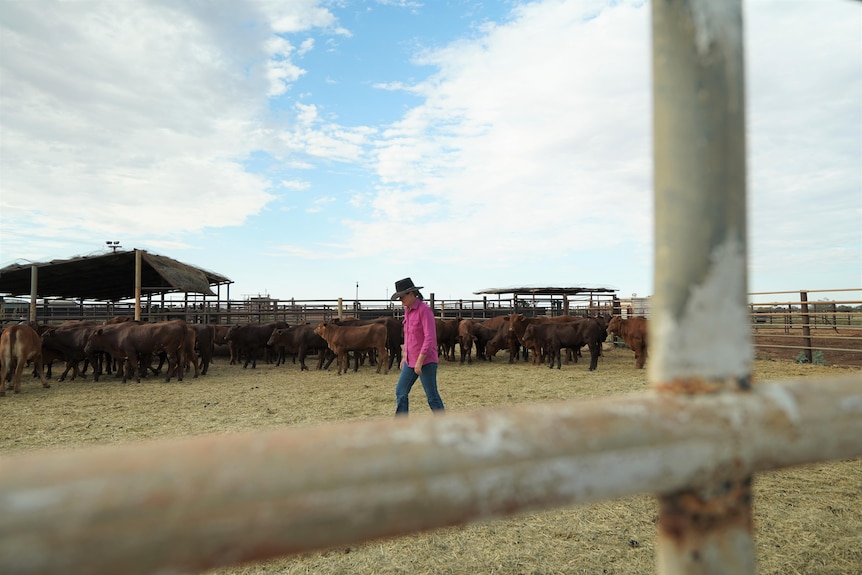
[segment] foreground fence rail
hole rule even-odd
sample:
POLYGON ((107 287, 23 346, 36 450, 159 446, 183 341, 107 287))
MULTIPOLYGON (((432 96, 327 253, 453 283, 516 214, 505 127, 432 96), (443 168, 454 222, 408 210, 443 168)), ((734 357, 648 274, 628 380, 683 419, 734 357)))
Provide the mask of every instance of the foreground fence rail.
POLYGON ((820 381, 816 386, 800 381, 764 384, 747 394, 681 395, 663 392, 564 404, 534 405, 433 417, 334 424, 312 428, 210 436, 70 451, 18 455, 0 459, 0 572, 35 575, 188 572, 524 512, 640 493, 666 493, 709 484, 729 473, 748 473, 809 462, 862 456, 862 374, 820 381))

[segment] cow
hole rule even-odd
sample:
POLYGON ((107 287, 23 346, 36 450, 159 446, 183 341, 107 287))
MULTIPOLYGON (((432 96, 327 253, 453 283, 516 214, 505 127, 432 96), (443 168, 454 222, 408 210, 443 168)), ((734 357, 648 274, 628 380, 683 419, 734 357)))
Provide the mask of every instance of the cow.
POLYGON ((166 382, 170 381, 175 371, 179 381, 183 381, 183 353, 187 340, 188 325, 182 320, 172 320, 167 322, 149 323, 128 322, 100 327, 91 334, 85 346, 85 352, 89 354, 98 350, 105 351, 118 360, 125 359, 125 366, 122 377, 123 384, 133 372, 137 382, 140 383, 141 371, 139 358, 147 358, 164 351, 168 362, 166 382))
MULTIPOLYGON (((491 319, 496 321, 490 324, 491 320, 487 320, 482 324, 494 333, 487 342, 486 347, 486 356, 489 360, 494 357, 499 350, 504 349, 509 349, 509 363, 514 363, 514 358, 518 352, 517 348, 513 348, 513 342, 510 336, 508 315, 504 316, 499 316, 491 319)), ((517 344, 517 339, 513 341, 517 344)))
POLYGON ((544 356, 544 349, 539 347, 531 347, 524 344, 523 335, 528 325, 536 323, 544 323, 548 322, 557 323, 564 323, 581 320, 575 316, 565 315, 551 317, 541 316, 528 318, 522 314, 509 314, 509 327, 510 333, 516 337, 518 343, 524 346, 524 361, 528 360, 530 350, 533 354, 533 365, 540 365, 544 356))
POLYGON ((85 362, 84 370, 88 362, 95 370, 99 360, 95 356, 86 354, 84 350, 87 340, 92 332, 98 329, 99 324, 92 321, 80 320, 82 321, 66 322, 56 327, 52 327, 44 332, 41 337, 43 353, 52 352, 61 355, 65 363, 65 369, 57 381, 64 381, 70 370, 72 370, 72 380, 84 373, 77 368, 80 362, 85 362))
POLYGON ((642 369, 647 358, 648 336, 648 320, 643 317, 635 317, 628 319, 624 319, 619 316, 613 315, 607 325, 607 332, 615 336, 621 337, 627 346, 633 350, 635 354, 635 364, 637 369, 642 369))
POLYGON ((233 347, 226 337, 229 330, 230 326, 214 324, 210 324, 213 329, 213 355, 223 356, 226 347, 229 359, 229 363, 233 366, 236 362, 236 358, 234 354, 233 347))
POLYGON ((42 347, 39 335, 33 328, 25 324, 7 326, 0 335, 0 396, 6 396, 6 384, 7 376, 11 375, 11 388, 15 394, 20 393, 20 388, 22 373, 28 362, 32 361, 44 388, 51 388, 43 373, 42 358, 42 347))
POLYGON ((438 348, 441 352, 439 356, 444 358, 449 361, 455 361, 455 345, 458 339, 458 326, 460 322, 460 318, 443 319, 445 318, 435 318, 436 333, 438 348))
MULTIPOLYGON (((193 378, 198 378, 201 374, 201 364, 200 359, 196 351, 197 347, 197 339, 198 329, 195 327, 202 324, 190 324, 186 323, 187 327, 186 335, 179 360, 182 364, 184 370, 188 369, 190 364, 195 367, 193 378)), ((154 369, 150 366, 152 359, 151 354, 141 358, 142 366, 148 366, 156 374, 160 373, 164 365, 167 356, 165 352, 159 352, 159 365, 154 369)), ((186 321, 184 320, 174 320, 177 321, 186 321)))
POLYGON ((209 365, 212 361, 214 352, 215 326, 208 324, 201 324, 193 323, 188 325, 196 333, 196 345, 198 353, 200 357, 200 375, 206 375, 208 370, 209 365))
POLYGON ((402 354, 402 346, 404 341, 403 332, 403 321, 390 316, 382 316, 377 318, 369 319, 346 318, 332 321, 338 325, 366 325, 370 323, 379 323, 384 324, 387 328, 387 349, 389 358, 388 363, 388 369, 392 369, 395 360, 400 365, 402 354))
POLYGON ((332 353, 326 342, 309 323, 303 323, 286 328, 276 328, 267 342, 267 346, 283 346, 292 353, 297 355, 302 371, 308 370, 305 360, 309 352, 318 352, 318 363, 317 370, 321 369, 328 354, 332 353))
POLYGON ((551 337, 548 345, 549 367, 553 367, 552 363, 556 357, 557 369, 561 368, 562 347, 572 350, 575 363, 579 354, 580 348, 586 345, 591 353, 589 371, 597 370, 598 359, 601 354, 602 343, 605 339, 607 334, 604 324, 593 317, 584 317, 572 322, 552 323, 556 327, 550 330, 551 337))
POLYGON ((474 332, 475 322, 471 319, 462 319, 458 325, 458 342, 460 350, 460 364, 463 365, 466 359, 468 365, 472 365, 472 350, 477 338, 474 332))
POLYGON ((245 357, 244 370, 251 363, 252 369, 256 369, 256 362, 260 350, 266 348, 267 342, 271 336, 274 329, 285 329, 290 326, 284 321, 277 321, 263 324, 257 323, 236 324, 230 327, 225 338, 232 346, 231 365, 238 363, 240 355, 245 357))
POLYGON ((487 325, 487 320, 483 321, 473 320, 473 324, 472 329, 476 351, 476 358, 479 359, 489 360, 490 358, 487 353, 487 347, 490 340, 496 335, 498 328, 487 325))
MULTIPOLYGON (((347 371, 348 365, 347 352, 352 351, 358 352, 365 351, 377 351, 378 357, 377 374, 383 369, 385 374, 389 372, 387 345, 388 330, 384 324, 374 323, 358 326, 351 326, 337 325, 331 322, 321 322, 316 327, 314 331, 326 341, 328 346, 338 358, 338 375, 347 371)), ((354 372, 358 371, 358 363, 354 368, 354 372)))
POLYGON ((548 367, 553 368, 556 359, 557 369, 561 368, 562 347, 578 351, 582 346, 587 345, 591 355, 589 371, 597 369, 598 358, 601 350, 601 343, 605 337, 603 325, 594 318, 582 318, 578 321, 568 322, 552 322, 534 323, 527 326, 523 337, 525 344, 545 349, 548 357, 548 367))

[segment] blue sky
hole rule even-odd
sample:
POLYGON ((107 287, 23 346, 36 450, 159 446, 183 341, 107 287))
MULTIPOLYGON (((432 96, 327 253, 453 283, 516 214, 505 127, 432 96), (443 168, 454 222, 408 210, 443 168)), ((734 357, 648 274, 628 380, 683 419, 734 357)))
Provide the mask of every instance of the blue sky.
MULTIPOLYGON (((653 236, 650 47, 650 5, 645 0, 511 1, 217 1, 205 3, 149 1, 23 2, 0 0, 0 266, 106 252, 106 239, 175 258, 231 277, 231 298, 265 294, 284 299, 353 298, 386 298, 397 280, 408 275, 439 298, 470 298, 479 289, 520 285, 609 286, 626 296, 652 294, 653 236)), ((848 0, 749 0, 744 2, 748 119, 749 291, 763 291, 862 287, 862 5, 848 0)))

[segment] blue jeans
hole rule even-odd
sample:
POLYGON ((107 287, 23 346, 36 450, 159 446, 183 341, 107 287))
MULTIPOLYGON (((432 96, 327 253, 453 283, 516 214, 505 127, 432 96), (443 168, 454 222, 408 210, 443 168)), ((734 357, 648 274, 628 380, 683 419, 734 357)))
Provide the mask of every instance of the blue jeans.
POLYGON ((437 388, 437 379, 438 363, 428 363, 423 366, 421 370, 421 375, 417 375, 414 369, 405 364, 400 374, 396 387, 396 415, 402 414, 407 415, 409 407, 409 401, 408 397, 413 385, 417 379, 420 379, 431 410, 444 410, 444 406, 437 388))

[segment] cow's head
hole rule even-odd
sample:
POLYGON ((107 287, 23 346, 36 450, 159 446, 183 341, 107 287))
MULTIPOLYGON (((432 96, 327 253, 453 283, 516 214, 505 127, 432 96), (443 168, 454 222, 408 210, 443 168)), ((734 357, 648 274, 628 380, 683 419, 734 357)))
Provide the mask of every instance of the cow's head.
POLYGON ((607 325, 607 332, 614 335, 618 335, 622 324, 622 320, 620 316, 612 315, 607 325))
POLYGON ((323 336, 329 326, 329 322, 320 322, 315 328, 314 330, 318 335, 323 336))
POLYGON ((525 344, 535 341, 535 332, 536 330, 535 325, 531 324, 526 327, 523 336, 523 340, 525 344))

